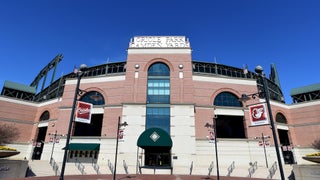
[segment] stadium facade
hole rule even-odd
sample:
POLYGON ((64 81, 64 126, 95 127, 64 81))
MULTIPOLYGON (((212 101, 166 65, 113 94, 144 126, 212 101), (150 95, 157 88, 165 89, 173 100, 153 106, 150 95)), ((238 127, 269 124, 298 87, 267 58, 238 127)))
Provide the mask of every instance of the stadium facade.
MULTIPOLYGON (((217 142, 219 162, 222 167, 227 167, 233 162, 238 166, 247 166, 249 162, 256 162, 262 166, 270 165, 277 160, 271 129, 269 125, 252 126, 250 106, 265 103, 264 97, 252 98, 246 102, 239 101, 243 94, 255 94, 262 91, 262 85, 257 75, 245 68, 239 68, 221 64, 192 60, 192 51, 189 40, 183 36, 136 36, 130 42, 126 61, 108 63, 88 68, 83 75, 77 100, 93 104, 90 123, 73 122, 68 153, 67 162, 94 162, 100 164, 113 164, 115 157, 117 136, 119 136, 118 147, 118 162, 125 162, 132 171, 136 171, 140 168, 172 169, 173 173, 188 174, 191 166, 200 173, 206 174, 209 165, 216 161, 213 128, 204 125, 216 123, 217 142), (119 118, 121 123, 125 122, 129 125, 121 128, 117 134, 119 118)), ((76 73, 72 72, 55 80, 54 76, 57 65, 64 57, 59 54, 44 68, 29 86, 9 81, 5 81, 0 98, 0 124, 12 124, 20 130, 20 137, 9 146, 17 148, 21 153, 13 158, 49 160, 53 158, 56 162, 62 162, 74 96, 77 83, 76 73), (44 86, 49 71, 53 71, 50 86, 44 86)), ((285 104, 276 67, 271 64, 271 74, 267 80, 268 90, 270 94, 272 113, 283 164, 309 164, 301 157, 315 151, 311 144, 320 137, 320 84, 295 89, 291 90, 292 104, 285 104)))

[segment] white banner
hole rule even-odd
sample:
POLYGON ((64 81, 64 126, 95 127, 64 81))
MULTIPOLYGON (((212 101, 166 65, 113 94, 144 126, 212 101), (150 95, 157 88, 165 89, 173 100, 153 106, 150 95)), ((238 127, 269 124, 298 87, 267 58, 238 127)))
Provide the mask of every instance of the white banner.
POLYGON ((269 124, 267 113, 266 109, 265 104, 260 104, 258 105, 254 105, 249 107, 250 119, 252 127, 253 126, 264 125, 269 124))
POLYGON ((78 122, 86 123, 90 124, 91 122, 91 117, 92 109, 93 105, 89 103, 78 101, 76 114, 75 121, 78 122))

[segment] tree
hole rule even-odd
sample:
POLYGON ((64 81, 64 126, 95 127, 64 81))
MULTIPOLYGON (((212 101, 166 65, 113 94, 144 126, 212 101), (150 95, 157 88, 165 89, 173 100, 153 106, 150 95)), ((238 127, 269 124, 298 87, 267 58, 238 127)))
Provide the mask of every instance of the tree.
POLYGON ((316 149, 320 150, 320 139, 316 139, 312 144, 312 146, 316 149))
POLYGON ((0 124, 0 145, 4 145, 13 141, 19 138, 20 133, 18 129, 18 128, 13 125, 5 124, 0 124))

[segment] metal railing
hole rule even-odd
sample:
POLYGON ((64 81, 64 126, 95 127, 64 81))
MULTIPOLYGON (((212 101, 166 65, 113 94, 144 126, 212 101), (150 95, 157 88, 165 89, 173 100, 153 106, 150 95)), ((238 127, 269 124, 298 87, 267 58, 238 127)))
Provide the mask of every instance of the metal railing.
POLYGON ((209 166, 208 171, 208 176, 210 176, 213 169, 213 160, 209 166))
POLYGON ((142 174, 140 161, 138 159, 137 162, 137 168, 136 173, 138 174, 142 174))
POLYGON ((108 165, 109 169, 113 175, 114 172, 114 168, 110 160, 108 158, 108 165))
POLYGON ((255 172, 258 167, 257 165, 257 161, 256 160, 253 164, 252 162, 249 163, 250 167, 248 170, 249 174, 248 177, 250 177, 250 179, 255 172))
POLYGON ((192 160, 190 167, 190 171, 189 175, 192 175, 193 167, 193 162, 192 160))
POLYGON ((277 162, 274 162, 270 169, 269 170, 269 174, 267 178, 268 179, 272 179, 272 178, 275 174, 275 173, 277 170, 277 162))
POLYGON ((99 168, 100 170, 100 168, 96 161, 93 159, 92 160, 92 165, 97 174, 100 174, 99 168))
POLYGON ((78 169, 82 175, 86 173, 85 172, 84 169, 85 171, 85 166, 77 159, 76 158, 75 165, 78 169))
POLYGON ((227 176, 230 176, 233 171, 235 168, 235 162, 234 160, 228 168, 227 171, 228 171, 227 176))
POLYGON ((55 174, 55 176, 59 175, 59 167, 55 160, 52 158, 50 158, 50 164, 52 167, 55 174))
POLYGON ((128 167, 124 159, 123 161, 123 166, 126 174, 129 174, 128 169, 128 167))

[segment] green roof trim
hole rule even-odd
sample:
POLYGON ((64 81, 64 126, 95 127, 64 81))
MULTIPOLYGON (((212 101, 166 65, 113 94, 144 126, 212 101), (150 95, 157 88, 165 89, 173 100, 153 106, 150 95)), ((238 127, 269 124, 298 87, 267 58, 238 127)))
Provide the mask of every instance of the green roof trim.
POLYGON ((142 148, 153 146, 151 147, 170 147, 171 150, 172 145, 172 141, 170 136, 167 132, 162 129, 158 128, 150 128, 146 130, 139 136, 137 143, 137 147, 138 146, 142 148))
POLYGON ((98 151, 100 148, 100 144, 96 143, 70 143, 68 147, 68 150, 93 150, 98 151))
POLYGON ((320 91, 320 84, 312 84, 314 85, 304 86, 299 88, 295 88, 290 91, 290 96, 294 96, 295 95, 307 93, 315 91, 320 91))
POLYGON ((29 86, 22 84, 17 83, 9 81, 5 81, 4 83, 4 87, 10 89, 18 90, 24 92, 26 92, 34 94, 36 93, 36 88, 34 87, 29 86))

